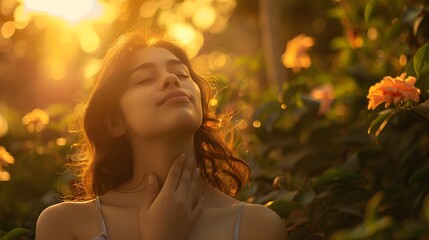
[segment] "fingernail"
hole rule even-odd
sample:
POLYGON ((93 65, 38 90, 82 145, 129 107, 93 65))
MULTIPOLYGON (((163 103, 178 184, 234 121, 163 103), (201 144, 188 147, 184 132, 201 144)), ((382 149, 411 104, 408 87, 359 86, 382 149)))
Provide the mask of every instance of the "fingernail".
POLYGON ((181 153, 176 157, 179 158, 180 161, 184 161, 186 154, 185 153, 181 153))
POLYGON ((199 177, 201 172, 200 168, 197 167, 196 169, 196 173, 199 177))

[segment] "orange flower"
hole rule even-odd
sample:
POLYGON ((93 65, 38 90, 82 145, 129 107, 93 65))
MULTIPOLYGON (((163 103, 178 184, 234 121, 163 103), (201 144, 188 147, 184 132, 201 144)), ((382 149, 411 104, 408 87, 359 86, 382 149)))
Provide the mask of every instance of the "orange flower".
POLYGON ((389 107, 389 106, 393 101, 394 105, 403 100, 411 100, 415 102, 419 101, 420 90, 414 86, 417 78, 410 76, 405 79, 406 73, 402 73, 401 75, 395 78, 388 76, 384 77, 380 82, 370 87, 367 97, 369 100, 368 109, 375 109, 379 105, 385 101, 385 108, 389 107))
POLYGON ((9 164, 13 164, 14 162, 14 158, 9 154, 11 153, 7 152, 5 148, 1 146, 0 147, 0 181, 9 181, 10 179, 10 173, 3 169, 3 165, 5 166, 9 164))
POLYGON ((297 36, 289 41, 287 43, 286 49, 283 55, 281 56, 283 65, 287 68, 291 68, 295 72, 299 72, 303 68, 308 68, 311 64, 311 57, 307 54, 307 50, 314 45, 314 40, 310 37, 302 34, 297 36))
POLYGON ((0 114, 0 137, 1 137, 7 134, 8 130, 8 123, 6 119, 1 115, 3 114, 0 114))
POLYGON ((27 130, 31 133, 35 131, 36 132, 41 132, 46 126, 49 122, 50 121, 48 113, 42 109, 36 108, 31 112, 26 114, 22 119, 22 123, 27 126, 27 130))
POLYGON ((0 146, 0 163, 1 165, 6 164, 13 164, 14 162, 14 158, 10 155, 9 151, 8 153, 4 147, 0 146))

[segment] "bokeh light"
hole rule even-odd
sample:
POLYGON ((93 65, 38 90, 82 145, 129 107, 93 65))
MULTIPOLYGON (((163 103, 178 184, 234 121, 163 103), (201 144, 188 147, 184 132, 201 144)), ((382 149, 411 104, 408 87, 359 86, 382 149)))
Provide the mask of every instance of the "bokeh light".
POLYGON ((8 21, 3 24, 2 24, 0 32, 1 32, 2 37, 6 39, 12 37, 15 32, 16 29, 13 21, 8 21))
MULTIPOLYGON (((0 219, 1 233, 9 232, 13 226, 35 228, 35 218, 42 208, 57 202, 56 194, 73 194, 75 172, 63 163, 67 160, 85 165, 87 159, 82 157, 78 142, 81 131, 78 118, 87 108, 87 101, 107 50, 118 36, 132 29, 176 39, 189 55, 193 70, 206 79, 213 95, 207 96, 209 108, 219 115, 217 127, 227 127, 214 132, 224 135, 234 154, 247 162, 253 171, 250 184, 243 184, 243 192, 235 196, 248 203, 265 204, 284 218, 291 240, 304 239, 320 236, 335 240, 360 238, 401 239, 417 239, 415 230, 426 229, 428 220, 421 217, 429 214, 429 196, 426 191, 429 153, 429 102, 428 67, 429 51, 427 25, 429 2, 424 0, 386 2, 373 0, 358 1, 346 0, 299 1, 174 0, 0 0, 0 182, 0 211, 7 219, 0 219), (419 102, 402 99, 397 105, 368 110, 366 100, 372 87, 386 75, 406 72, 421 91, 419 102), (374 226, 390 214, 396 224, 378 231, 374 226), (379 192, 386 194, 379 206, 372 201, 381 199, 379 192), (303 216, 305 221, 295 225, 294 220, 303 216), (76 157, 69 157, 68 153, 77 153, 76 157), (339 237, 328 236, 337 232, 339 237), (58 180, 58 173, 65 174, 58 180)), ((34 237, 34 232, 30 231, 25 239, 34 237)))
POLYGON ((96 0, 24 0, 24 5, 29 12, 41 13, 45 13, 49 15, 57 16, 73 23, 77 22, 85 18, 89 18, 91 19, 96 18, 100 16, 102 12, 102 5, 96 0))

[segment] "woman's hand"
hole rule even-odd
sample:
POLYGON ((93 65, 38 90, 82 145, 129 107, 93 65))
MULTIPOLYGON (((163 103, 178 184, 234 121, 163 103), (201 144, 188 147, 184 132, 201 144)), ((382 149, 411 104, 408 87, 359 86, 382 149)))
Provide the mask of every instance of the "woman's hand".
POLYGON ((195 160, 192 158, 186 158, 184 154, 180 154, 171 167, 162 189, 160 189, 158 180, 154 174, 149 177, 149 196, 140 211, 140 230, 144 240, 186 240, 193 228, 195 222, 202 211, 204 198, 201 194, 202 182, 200 174, 200 169, 196 168, 195 160))

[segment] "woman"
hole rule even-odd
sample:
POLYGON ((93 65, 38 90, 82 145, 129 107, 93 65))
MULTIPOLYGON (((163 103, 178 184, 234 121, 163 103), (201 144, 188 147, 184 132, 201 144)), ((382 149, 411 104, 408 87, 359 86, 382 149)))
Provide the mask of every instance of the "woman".
POLYGON ((161 38, 147 37, 136 30, 122 35, 107 52, 103 60, 94 88, 86 105, 82 120, 82 142, 73 162, 83 170, 81 174, 81 198, 85 201, 60 203, 47 208, 40 214, 36 228, 36 240, 60 240, 120 239, 133 240, 201 240, 230 239, 239 240, 266 239, 281 240, 286 239, 284 223, 276 213, 262 205, 244 203, 233 198, 244 186, 250 173, 248 165, 242 160, 234 156, 218 133, 219 120, 209 105, 210 85, 194 72, 184 51, 174 43, 161 38))

